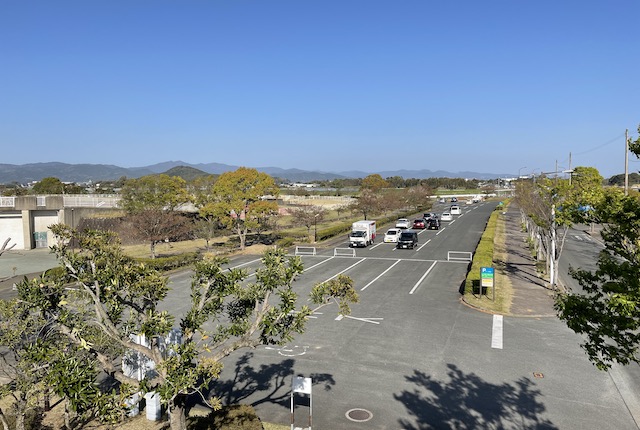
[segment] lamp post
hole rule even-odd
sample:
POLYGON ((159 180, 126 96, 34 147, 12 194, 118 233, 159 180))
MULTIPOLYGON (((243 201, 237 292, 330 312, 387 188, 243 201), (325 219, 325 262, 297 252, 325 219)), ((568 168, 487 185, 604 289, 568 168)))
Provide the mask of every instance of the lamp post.
POLYGON ((521 173, 522 170, 527 168, 528 167, 524 166, 520 168, 519 167, 518 174, 518 179, 520 179, 521 173))
POLYGON ((314 243, 318 242, 317 241, 317 219, 320 214, 318 213, 314 215, 314 243))

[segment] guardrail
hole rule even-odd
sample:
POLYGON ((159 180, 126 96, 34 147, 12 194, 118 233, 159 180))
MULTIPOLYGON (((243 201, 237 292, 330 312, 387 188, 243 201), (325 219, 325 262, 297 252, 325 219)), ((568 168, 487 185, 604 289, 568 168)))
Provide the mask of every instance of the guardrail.
POLYGON ((356 254, 355 249, 351 248, 335 248, 334 251, 334 256, 345 256, 356 257, 356 254))
POLYGON ((295 255, 316 255, 316 248, 314 247, 310 247, 296 246, 295 251, 295 255))
POLYGON ((473 253, 471 252, 452 251, 448 251, 447 257, 447 261, 467 261, 471 262, 472 261, 473 253))

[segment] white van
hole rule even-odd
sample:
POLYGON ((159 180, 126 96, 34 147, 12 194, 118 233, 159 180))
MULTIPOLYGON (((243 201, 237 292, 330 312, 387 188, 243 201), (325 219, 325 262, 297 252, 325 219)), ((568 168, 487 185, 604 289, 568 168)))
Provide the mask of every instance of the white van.
POLYGON ((452 205, 450 206, 450 210, 449 212, 453 215, 460 215, 461 213, 460 207, 457 205, 452 205))

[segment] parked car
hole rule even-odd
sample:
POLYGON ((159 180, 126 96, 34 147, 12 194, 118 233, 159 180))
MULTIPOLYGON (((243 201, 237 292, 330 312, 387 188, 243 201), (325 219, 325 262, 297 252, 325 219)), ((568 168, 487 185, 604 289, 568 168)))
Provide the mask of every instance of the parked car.
POLYGON ((447 212, 443 212, 440 217, 441 221, 452 221, 453 218, 452 217, 451 213, 447 212))
POLYGON ((395 227, 397 228, 404 229, 409 229, 411 225, 409 220, 405 218, 401 218, 397 220, 396 223, 395 227))
POLYGON ((412 228, 415 229, 425 229, 426 227, 426 220, 423 218, 418 218, 413 221, 413 225, 412 228))
POLYGON ((393 228, 388 230, 385 234, 383 241, 386 243, 397 243, 399 238, 402 231, 402 230, 397 228, 393 228))
POLYGON ((456 205, 451 205, 449 211, 451 215, 460 215, 461 213, 461 211, 460 206, 456 205))
POLYGON ((405 230, 401 233, 400 237, 396 246, 399 249, 405 248, 409 249, 413 249, 418 243, 418 235, 416 231, 409 229, 410 230, 405 230))
POLYGON ((432 229, 438 230, 440 226, 440 220, 437 218, 429 218, 431 219, 427 220, 427 226, 426 228, 431 230, 432 229))

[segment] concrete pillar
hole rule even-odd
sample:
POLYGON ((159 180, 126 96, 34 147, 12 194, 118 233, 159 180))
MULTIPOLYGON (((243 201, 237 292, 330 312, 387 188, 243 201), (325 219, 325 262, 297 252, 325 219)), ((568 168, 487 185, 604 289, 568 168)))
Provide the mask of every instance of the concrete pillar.
POLYGON ((32 249, 35 247, 33 233, 33 227, 32 210, 22 210, 21 213, 22 216, 23 234, 24 249, 32 249))

